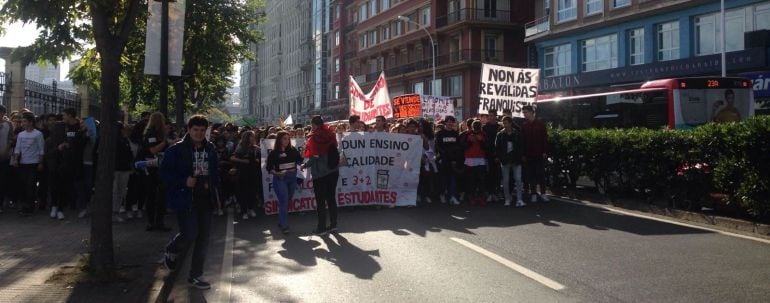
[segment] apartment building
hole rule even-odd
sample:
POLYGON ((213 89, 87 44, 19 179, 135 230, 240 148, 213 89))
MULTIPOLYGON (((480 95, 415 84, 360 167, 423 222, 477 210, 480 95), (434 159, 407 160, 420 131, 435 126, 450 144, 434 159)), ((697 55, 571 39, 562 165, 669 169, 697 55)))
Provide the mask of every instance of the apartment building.
MULTIPOLYGON (((541 0, 535 3, 535 18, 526 25, 526 41, 530 46, 530 64, 541 69, 540 93, 550 95, 574 95, 636 87, 647 80, 687 76, 717 76, 721 74, 722 27, 719 0, 541 0)), ((755 82, 755 99, 761 103, 770 98, 770 93, 764 79, 770 78, 768 63, 770 41, 770 0, 732 0, 725 2, 725 38, 727 75, 753 78, 755 82)))
POLYGON ((522 41, 524 36, 524 24, 534 18, 533 1, 505 0, 459 0, 437 1, 411 0, 330 0, 331 29, 329 33, 330 45, 330 64, 329 99, 321 112, 329 118, 340 119, 347 116, 349 104, 348 97, 348 78, 352 75, 364 91, 369 91, 381 72, 385 72, 391 96, 412 93, 451 96, 455 103, 456 115, 461 118, 475 115, 478 107, 478 87, 482 62, 513 66, 526 66, 527 53, 522 41), (435 82, 433 81, 435 52, 435 82))

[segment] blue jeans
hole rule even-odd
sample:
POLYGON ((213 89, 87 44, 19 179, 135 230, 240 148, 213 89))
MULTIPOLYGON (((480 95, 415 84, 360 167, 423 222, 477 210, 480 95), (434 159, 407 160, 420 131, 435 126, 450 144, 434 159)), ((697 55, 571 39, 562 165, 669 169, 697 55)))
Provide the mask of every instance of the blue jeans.
POLYGON ((273 175, 273 187, 277 196, 279 205, 279 222, 282 227, 288 227, 288 204, 293 196, 297 186, 297 172, 295 171, 285 172, 285 175, 281 177, 273 175))
POLYGON ((190 210, 176 210, 179 227, 179 233, 167 244, 166 249, 169 253, 176 254, 180 254, 186 251, 192 244, 192 257, 189 278, 197 278, 203 275, 203 270, 209 239, 211 227, 211 196, 205 195, 194 197, 193 205, 190 210))

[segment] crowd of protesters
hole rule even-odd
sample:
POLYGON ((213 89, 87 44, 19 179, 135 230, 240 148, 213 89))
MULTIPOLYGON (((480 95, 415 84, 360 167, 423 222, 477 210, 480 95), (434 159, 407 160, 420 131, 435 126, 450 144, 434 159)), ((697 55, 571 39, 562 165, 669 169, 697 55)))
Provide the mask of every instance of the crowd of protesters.
MULTIPOLYGON (((547 201, 544 164, 548 150, 545 125, 536 118, 532 107, 523 107, 524 119, 512 118, 508 110, 499 117, 495 111, 459 122, 452 115, 436 122, 418 118, 390 120, 381 116, 371 125, 364 124, 358 116, 351 116, 347 121, 321 122, 321 126, 332 133, 355 132, 384 132, 410 134, 423 137, 423 152, 417 205, 432 203, 467 204, 477 206, 499 201, 506 205, 525 206, 527 202, 547 201)), ((4 106, 0 108, 0 211, 14 209, 24 216, 44 210, 60 220, 75 214, 81 218, 89 215, 88 208, 92 196, 99 131, 98 122, 91 118, 80 119, 74 109, 64 109, 61 114, 36 115, 27 110, 7 114, 4 106)), ((225 207, 233 205, 243 220, 257 217, 262 207, 261 139, 277 139, 277 145, 268 147, 276 154, 267 155, 267 170, 273 179, 278 197, 290 199, 297 184, 291 181, 304 157, 290 143, 289 138, 308 138, 319 126, 307 125, 253 127, 214 123, 207 129, 207 139, 212 143, 219 163, 217 173, 222 181, 215 190, 216 196, 212 210, 213 215, 223 215, 225 207)), ((168 231, 163 219, 167 209, 161 176, 157 165, 135 167, 136 162, 162 158, 165 150, 185 136, 185 129, 176 131, 161 113, 143 113, 135 123, 118 122, 113 199, 113 221, 147 219, 147 231, 168 231)), ((288 232, 286 210, 279 207, 280 228, 288 232)))

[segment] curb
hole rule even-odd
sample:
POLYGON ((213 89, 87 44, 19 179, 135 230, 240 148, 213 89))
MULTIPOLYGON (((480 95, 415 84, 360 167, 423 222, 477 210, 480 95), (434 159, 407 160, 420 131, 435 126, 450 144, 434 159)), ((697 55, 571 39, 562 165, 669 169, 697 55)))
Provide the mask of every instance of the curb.
POLYGON ((770 225, 763 224, 732 218, 716 216, 711 216, 707 214, 655 206, 655 205, 625 201, 621 203, 614 203, 606 199, 603 201, 591 201, 574 197, 564 196, 561 194, 551 193, 553 198, 567 202, 582 204, 587 206, 600 207, 610 207, 633 211, 694 223, 724 230, 730 232, 737 232, 765 239, 770 239, 770 225))

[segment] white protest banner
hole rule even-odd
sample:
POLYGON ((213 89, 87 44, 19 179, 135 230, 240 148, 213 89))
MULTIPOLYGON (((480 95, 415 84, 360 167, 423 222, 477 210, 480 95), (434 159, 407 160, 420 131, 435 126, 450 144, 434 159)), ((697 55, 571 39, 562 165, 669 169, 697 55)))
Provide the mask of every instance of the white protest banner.
POLYGON ((350 115, 358 115, 365 124, 370 124, 375 122, 376 116, 381 115, 388 119, 394 117, 384 73, 381 73, 370 93, 365 95, 354 78, 350 76, 349 92, 350 96, 350 115))
MULTIPOLYGON (((266 214, 274 214, 278 213, 278 200, 273 187, 273 175, 269 174, 266 169, 267 161, 267 157, 269 153, 273 148, 275 143, 275 139, 263 139, 261 142, 261 163, 264 206, 266 214)), ((298 171, 298 178, 303 179, 301 184, 298 185, 292 199, 289 203, 289 212, 306 211, 315 210, 315 198, 312 186, 312 179, 307 168, 305 171, 298 171)), ((301 138, 300 139, 292 138, 290 143, 300 151, 300 155, 304 154, 305 140, 301 138)))
MULTIPOLYGON (((339 141, 339 146, 348 165, 340 167, 340 174, 336 191, 338 206, 375 205, 384 205, 407 206, 416 204, 417 190, 419 182, 419 174, 422 151, 422 137, 402 134, 357 132, 343 134, 339 141)), ((300 172, 304 179, 288 205, 289 212, 314 210, 316 205, 310 168, 300 172)), ((266 171, 267 156, 274 143, 274 139, 264 139, 262 143, 262 180, 266 214, 276 214, 278 210, 278 201, 272 186, 273 176, 266 171)), ((304 147, 304 139, 292 139, 292 144, 302 151, 304 147)))
POLYGON ((491 109, 496 109, 499 113, 506 109, 510 109, 514 117, 523 117, 521 110, 524 105, 534 105, 538 92, 539 69, 529 69, 517 68, 487 64, 483 64, 480 88, 480 95, 479 114, 486 114, 491 109))
MULTIPOLYGON (((183 42, 186 4, 186 0, 178 0, 174 2, 169 2, 168 65, 168 76, 181 76, 182 64, 183 42)), ((148 75, 160 75, 161 33, 161 8, 162 2, 158 1, 148 1, 148 9, 149 13, 147 19, 144 73, 148 75)))
POLYGON ((338 183, 337 199, 339 206, 372 205, 390 205, 401 206, 416 205, 416 201, 422 152, 422 137, 413 135, 384 133, 377 132, 371 133, 359 133, 346 133, 339 144, 348 165, 340 167, 340 179, 338 183))
POLYGON ((445 118, 447 116, 454 115, 454 104, 450 98, 441 96, 421 95, 421 105, 422 117, 426 118, 430 118, 434 121, 438 121, 445 118))

